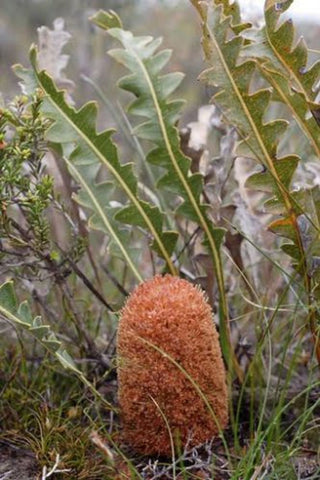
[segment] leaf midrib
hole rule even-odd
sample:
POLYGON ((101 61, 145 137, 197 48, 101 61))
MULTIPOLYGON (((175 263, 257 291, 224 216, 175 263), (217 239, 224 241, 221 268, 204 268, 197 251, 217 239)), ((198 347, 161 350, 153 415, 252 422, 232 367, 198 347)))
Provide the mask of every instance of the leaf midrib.
POLYGON ((100 206, 99 202, 97 202, 96 197, 83 178, 83 177, 70 161, 64 156, 64 159, 68 166, 71 171, 72 171, 87 193, 96 210, 100 213, 99 214, 111 235, 119 247, 125 259, 138 280, 139 280, 140 282, 144 280, 138 271, 135 266, 127 252, 122 243, 119 239, 103 210, 100 206))
MULTIPOLYGON (((168 253, 152 223, 141 206, 137 198, 132 192, 125 182, 123 182, 122 177, 106 159, 105 157, 85 133, 76 123, 71 121, 62 108, 55 102, 53 100, 50 94, 45 87, 42 82, 37 71, 36 72, 36 76, 42 87, 48 94, 47 99, 50 101, 63 117, 72 127, 78 133, 79 137, 85 139, 86 144, 88 145, 95 155, 111 172, 120 184, 127 195, 139 212, 158 245, 160 250, 170 269, 171 273, 175 274, 176 270, 168 253)), ((42 75, 46 75, 43 71, 42 75)))
MULTIPOLYGON (((268 168, 279 187, 282 193, 283 199, 289 215, 292 211, 291 203, 288 198, 288 193, 283 187, 276 170, 271 159, 257 128, 249 110, 248 109, 235 82, 228 66, 221 51, 213 33, 207 22, 210 37, 218 54, 219 58, 226 73, 229 81, 238 99, 251 128, 254 134, 263 155, 267 162, 268 168)), ((220 7, 216 7, 217 10, 220 7)))
MULTIPOLYGON (((158 99, 154 87, 147 70, 144 64, 133 48, 129 50, 134 56, 142 71, 150 91, 151 95, 157 115, 160 128, 165 145, 167 151, 171 162, 187 194, 189 200, 200 222, 200 224, 209 242, 214 258, 214 264, 216 267, 216 274, 218 278, 218 282, 220 294, 224 292, 224 283, 220 257, 210 231, 209 227, 205 218, 202 213, 198 203, 194 197, 192 191, 177 162, 170 143, 167 130, 161 111, 158 99)), ((227 318, 227 308, 224 295, 220 295, 222 304, 227 318)))
POLYGON ((281 88, 273 77, 272 72, 262 66, 261 69, 263 74, 265 75, 270 83, 275 88, 285 104, 287 105, 292 114, 296 120, 302 131, 313 147, 315 153, 320 159, 320 147, 317 142, 317 138, 315 138, 312 132, 308 127, 307 121, 303 121, 290 101, 290 99, 286 94, 281 88))
MULTIPOLYGON (((313 100, 309 98, 309 94, 306 91, 303 85, 297 76, 295 72, 285 60, 285 57, 281 56, 277 49, 274 46, 269 33, 269 26, 266 17, 267 10, 271 9, 270 8, 266 10, 265 11, 265 29, 268 42, 274 54, 281 64, 283 65, 287 72, 289 76, 288 78, 293 77, 297 85, 301 90, 301 92, 305 97, 307 102, 313 102, 313 100)), ((273 33, 277 32, 275 30, 273 33)))

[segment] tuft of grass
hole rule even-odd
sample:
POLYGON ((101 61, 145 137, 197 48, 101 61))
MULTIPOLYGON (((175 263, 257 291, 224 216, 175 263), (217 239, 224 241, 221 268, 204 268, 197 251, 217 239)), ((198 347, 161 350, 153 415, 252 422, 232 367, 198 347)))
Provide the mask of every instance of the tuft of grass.
POLYGON ((108 473, 113 471, 112 465, 106 456, 97 449, 91 439, 91 432, 97 430, 104 431, 106 436, 111 437, 117 433, 108 433, 111 426, 110 412, 106 412, 95 400, 90 393, 85 391, 81 382, 75 377, 71 377, 64 372, 47 357, 27 359, 26 354, 17 348, 13 347, 9 350, 1 353, 0 360, 2 367, 0 381, 0 441, 11 447, 21 448, 33 454, 37 461, 39 470, 43 471, 45 467, 48 473, 59 457, 59 464, 57 470, 66 472, 67 478, 80 479, 91 479, 108 478, 108 473))

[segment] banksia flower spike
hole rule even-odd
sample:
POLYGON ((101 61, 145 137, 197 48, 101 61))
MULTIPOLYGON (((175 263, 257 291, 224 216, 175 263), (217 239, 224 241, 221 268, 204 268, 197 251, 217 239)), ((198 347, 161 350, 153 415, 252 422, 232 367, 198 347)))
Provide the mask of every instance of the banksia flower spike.
POLYGON ((171 452, 170 436, 183 447, 188 442, 189 446, 198 445, 213 437, 226 426, 228 418, 228 406, 225 373, 217 334, 213 321, 210 307, 199 289, 183 279, 169 275, 155 277, 139 285, 129 297, 121 315, 117 343, 119 362, 118 372, 119 388, 119 399, 124 441, 136 451, 146 455, 159 454, 168 456, 171 452))

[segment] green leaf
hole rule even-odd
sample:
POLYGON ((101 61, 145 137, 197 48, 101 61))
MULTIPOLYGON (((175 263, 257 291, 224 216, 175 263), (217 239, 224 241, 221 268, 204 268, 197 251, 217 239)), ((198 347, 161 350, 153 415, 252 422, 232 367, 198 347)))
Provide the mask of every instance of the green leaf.
POLYGON ((43 343, 46 348, 50 351, 55 353, 59 350, 61 346, 61 341, 60 343, 53 332, 50 332, 47 338, 43 339, 43 343))
MULTIPOLYGON (((217 248, 215 242, 215 231, 206 217, 205 206, 200 204, 200 194, 202 190, 203 179, 199 174, 191 175, 190 170, 191 160, 182 154, 180 147, 180 141, 175 124, 180 115, 181 101, 172 101, 167 97, 177 88, 183 77, 180 73, 173 73, 164 76, 159 74, 169 57, 167 51, 155 53, 160 43, 159 39, 155 40, 151 37, 134 37, 131 32, 124 31, 120 29, 112 29, 108 31, 112 37, 116 38, 122 43, 123 49, 113 49, 108 53, 130 70, 131 74, 120 80, 119 86, 131 92, 137 98, 129 105, 129 112, 145 117, 145 121, 136 127, 135 132, 138 136, 151 140, 156 146, 147 156, 148 161, 165 169, 166 173, 159 181, 157 185, 160 188, 164 187, 180 195, 183 201, 177 212, 186 214, 188 218, 200 224, 209 237, 217 256, 217 248)), ((217 245, 220 246, 220 237, 217 245)))
MULTIPOLYGON (((28 330, 39 340, 41 340, 43 337, 48 335, 50 331, 50 326, 46 325, 41 325, 43 326, 32 327, 28 330)), ((61 345, 59 341, 59 345, 58 347, 59 349, 61 345)))
POLYGON ((269 230, 281 236, 291 240, 294 242, 296 238, 296 233, 292 223, 292 219, 290 217, 286 217, 273 221, 269 226, 269 230))
MULTIPOLYGON (((65 351, 61 343, 50 329, 50 325, 43 325, 40 316, 33 318, 30 308, 26 300, 19 305, 16 299, 12 280, 0 286, 0 314, 6 319, 13 323, 21 326, 34 336, 40 341, 43 346, 51 353, 55 355, 60 359, 59 355, 64 355, 65 351)), ((81 371, 77 370, 78 375, 82 375, 81 371)))
POLYGON ((273 55, 281 65, 286 74, 290 73, 290 78, 295 89, 304 96, 306 102, 311 104, 315 101, 317 94, 317 89, 314 88, 319 79, 320 73, 320 61, 318 61, 309 68, 307 68, 308 60, 308 49, 303 37, 299 38, 298 42, 295 42, 295 34, 294 27, 290 18, 279 25, 280 16, 288 9, 294 0, 284 0, 280 2, 275 0, 266 0, 264 10, 265 14, 266 30, 265 30, 269 45, 272 47, 273 55))
POLYGON ((288 108, 303 134, 308 141, 315 155, 320 157, 320 140, 319 129, 316 119, 310 113, 317 110, 320 106, 315 103, 316 94, 315 83, 320 74, 320 62, 316 62, 309 72, 305 67, 307 63, 307 48, 302 39, 299 40, 299 47, 293 45, 294 27, 291 20, 287 20, 279 27, 279 20, 282 13, 289 7, 292 2, 278 3, 280 2, 266 2, 265 11, 266 25, 259 29, 252 29, 243 35, 251 42, 242 50, 242 57, 254 59, 259 63, 259 71, 273 88, 277 100, 283 102, 288 108), (309 88, 313 82, 313 88, 309 88))
POLYGON ((256 61, 250 60, 240 61, 240 53, 244 43, 244 39, 236 34, 229 40, 229 33, 231 28, 230 17, 224 17, 222 5, 205 8, 199 1, 199 10, 204 21, 203 43, 207 61, 211 66, 199 76, 202 81, 217 88, 217 92, 212 100, 218 104, 228 122, 236 126, 241 139, 240 147, 238 151, 240 155, 245 155, 257 160, 267 168, 277 181, 276 172, 273 165, 273 158, 276 154, 277 145, 287 126, 287 122, 281 120, 264 123, 264 117, 271 100, 271 89, 264 89, 249 93, 253 75, 256 71, 256 61))
MULTIPOLYGON (((250 27, 252 25, 249 23, 242 23, 240 12, 240 6, 238 0, 236 0, 230 4, 229 0, 215 0, 215 3, 217 6, 220 5, 223 7, 223 12, 226 17, 231 17, 232 21, 232 28, 235 33, 239 33, 244 30, 250 27)), ((198 0, 191 0, 191 3, 198 9, 198 0)))
MULTIPOLYGON (((212 100, 217 103, 227 121, 236 127, 241 140, 237 149, 239 155, 256 159, 263 167, 261 172, 255 173, 248 179, 247 185, 271 194, 271 202, 276 203, 278 209, 282 210, 285 219, 278 220, 287 222, 295 245, 299 249, 301 262, 304 266, 304 252, 297 221, 297 208, 290 192, 291 181, 300 158, 295 155, 289 155, 279 158, 278 153, 279 144, 289 123, 283 120, 265 121, 273 94, 272 88, 265 88, 252 92, 252 88, 254 77, 259 71, 260 63, 254 58, 243 58, 242 54, 246 45, 244 37, 235 32, 230 35, 233 30, 232 19, 225 16, 226 5, 214 0, 209 6, 198 0, 196 5, 203 22, 203 45, 206 58, 210 66, 200 77, 203 81, 215 87, 217 91, 212 100)), ((278 233, 283 229, 272 223, 271 229, 278 233)))
POLYGON ((110 28, 118 27, 121 28, 122 26, 121 20, 117 14, 114 11, 110 10, 107 12, 103 10, 99 10, 96 14, 91 17, 90 18, 91 21, 101 28, 105 29, 106 30, 110 28))
POLYGON ((0 304, 4 310, 10 313, 12 313, 16 312, 17 308, 17 299, 16 299, 14 291, 12 282, 5 282, 0 289, 0 304))
MULTIPOLYGON (((180 197, 180 204, 175 213, 183 216, 199 225, 204 234, 204 240, 210 251, 218 286, 220 297, 220 328, 222 348, 229 367, 235 360, 232 356, 228 320, 228 310, 224 288, 224 280, 220 252, 225 230, 214 226, 212 222, 208 217, 206 205, 201 203, 201 194, 203 190, 203 177, 199 174, 193 174, 190 170, 191 160, 183 154, 180 148, 180 140, 176 127, 176 123, 180 116, 182 102, 178 100, 173 100, 169 97, 176 89, 184 76, 178 73, 172 73, 165 75, 161 75, 161 71, 170 57, 166 50, 158 52, 156 48, 160 47, 161 39, 154 39, 148 36, 136 37, 130 32, 115 27, 107 32, 122 43, 122 49, 113 49, 108 53, 129 70, 130 74, 120 80, 119 86, 132 93, 135 97, 128 109, 130 113, 143 118, 142 122, 137 125, 134 131, 136 135, 152 142, 155 147, 147 154, 147 161, 163 168, 165 172, 158 182, 156 187, 167 189, 180 197)), ((237 375, 242 376, 238 369, 237 375)))
POLYGON ((79 372, 72 358, 65 349, 62 351, 57 351, 56 354, 60 362, 63 366, 65 368, 71 370, 75 373, 79 372))
MULTIPOLYGON (((256 173, 250 176, 246 182, 246 188, 253 188, 262 191, 275 194, 277 198, 281 201, 282 193, 279 187, 279 183, 275 181, 274 177, 267 171, 261 171, 263 172, 256 173)), ((291 155, 283 158, 280 158, 274 161, 274 167, 277 173, 277 178, 280 182, 285 188, 287 190, 289 189, 292 179, 294 173, 299 161, 299 157, 295 155, 291 155)))
MULTIPOLYGON (((97 105, 93 102, 89 102, 77 111, 68 105, 64 98, 63 92, 58 91, 49 75, 44 72, 38 72, 36 64, 36 50, 32 48, 30 56, 38 86, 44 91, 43 113, 54 121, 48 132, 48 140, 60 143, 64 146, 65 159, 71 174, 79 183, 83 189, 76 198, 94 212, 94 217, 90 223, 108 234, 121 252, 125 260, 137 278, 142 281, 141 276, 133 260, 128 244, 123 242, 123 237, 119 231, 119 225, 110 214, 110 209, 108 203, 109 184, 99 183, 97 177, 101 167, 106 168, 113 178, 117 186, 123 190, 127 197, 133 213, 130 223, 142 226, 150 233, 157 250, 166 261, 170 272, 176 273, 171 258, 172 251, 167 250, 168 244, 173 249, 172 237, 178 235, 171 232, 162 232, 163 215, 158 208, 140 200, 137 195, 137 180, 134 173, 132 164, 122 165, 119 160, 116 147, 111 139, 112 130, 96 133, 97 105)), ((26 72, 22 72, 24 76, 31 75, 26 72)))
POLYGON ((19 305, 16 298, 12 281, 8 281, 0 286, 0 315, 6 320, 23 328, 36 338, 47 351, 56 357, 63 367, 71 371, 78 376, 81 381, 104 403, 110 408, 113 408, 101 395, 76 366, 73 360, 64 348, 51 329, 49 325, 44 325, 40 316, 32 317, 31 310, 26 300, 19 305))

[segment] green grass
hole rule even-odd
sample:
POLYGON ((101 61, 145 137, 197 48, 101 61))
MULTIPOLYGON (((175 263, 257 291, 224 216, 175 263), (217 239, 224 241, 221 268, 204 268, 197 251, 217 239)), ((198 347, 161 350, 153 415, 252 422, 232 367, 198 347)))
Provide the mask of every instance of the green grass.
POLYGON ((28 450, 34 454, 39 464, 39 468, 47 466, 49 471, 55 462, 57 455, 60 455, 59 469, 68 469, 67 478, 90 479, 102 478, 112 470, 107 458, 96 449, 90 438, 91 432, 97 430, 107 430, 109 421, 108 415, 84 388, 81 382, 76 378, 64 372, 47 357, 41 357, 27 360, 25 351, 23 352, 16 347, 11 347, 10 351, 1 353, 1 381, 0 440, 12 445, 28 450))
MULTIPOLYGON (((18 336, 21 342, 2 342, 3 350, 1 355, 0 440, 27 449, 35 455, 41 472, 45 466, 49 472, 59 455, 60 459, 58 469, 66 472, 56 473, 57 478, 92 479, 135 478, 199 479, 204 478, 247 480, 254 478, 281 479, 309 478, 316 480, 319 471, 320 383, 317 379, 317 372, 304 363, 307 354, 301 303, 298 296, 297 304, 289 304, 288 299, 292 293, 289 287, 281 297, 281 301, 268 310, 264 304, 249 313, 256 318, 255 332, 249 332, 253 322, 246 322, 242 328, 241 334, 253 335, 257 342, 251 349, 250 363, 245 370, 246 374, 243 384, 234 383, 232 387, 230 424, 222 437, 214 440, 201 447, 177 451, 171 459, 144 458, 138 456, 122 443, 119 436, 119 420, 116 413, 109 410, 75 377, 63 370, 25 337, 18 336)), ((112 375, 101 382, 100 368, 97 362, 94 367, 86 368, 90 380, 107 400, 116 406, 116 381, 112 375)), ((245 313, 247 305, 242 299, 240 308, 245 313)), ((241 302, 241 290, 236 301, 241 302)))

